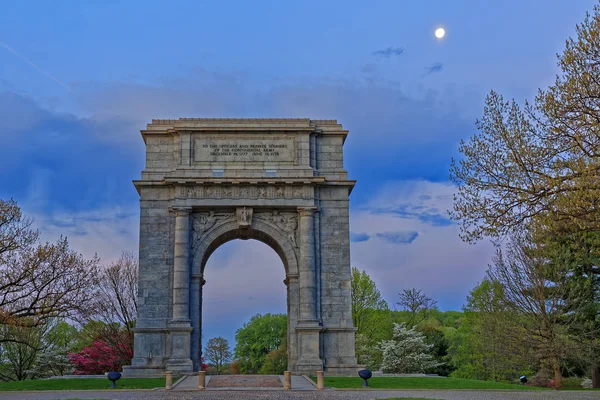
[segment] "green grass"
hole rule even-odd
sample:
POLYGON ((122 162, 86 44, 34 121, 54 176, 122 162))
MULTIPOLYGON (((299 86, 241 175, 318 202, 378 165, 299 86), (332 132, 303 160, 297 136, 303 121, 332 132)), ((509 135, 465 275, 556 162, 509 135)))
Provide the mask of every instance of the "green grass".
MULTIPOLYGON (((0 391, 19 391, 42 390, 93 390, 110 389, 110 382, 108 379, 94 378, 77 378, 75 379, 61 379, 33 380, 4 382, 0 382, 0 391)), ((160 387, 165 388, 165 378, 121 378, 117 383, 117 389, 150 389, 160 387)))
MULTIPOLYGON (((500 390, 538 390, 542 388, 521 385, 500 383, 488 381, 451 378, 421 377, 374 377, 369 380, 369 388, 378 389, 467 389, 500 390)), ((362 379, 351 377, 325 377, 325 386, 335 388, 362 388, 362 379)))

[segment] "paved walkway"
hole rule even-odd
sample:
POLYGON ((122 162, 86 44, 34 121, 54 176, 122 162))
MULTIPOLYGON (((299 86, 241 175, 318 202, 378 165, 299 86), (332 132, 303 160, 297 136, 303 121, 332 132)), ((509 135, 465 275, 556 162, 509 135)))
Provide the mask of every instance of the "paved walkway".
MULTIPOLYGON (((205 380, 206 390, 212 390, 229 391, 233 390, 240 391, 256 390, 267 391, 282 391, 284 378, 283 375, 279 376, 275 375, 221 375, 219 376, 206 376, 205 380)), ((189 375, 179 380, 174 386, 173 391, 196 391, 198 387, 198 375, 189 375)), ((311 382, 308 377, 300 376, 292 376, 292 390, 317 390, 311 382)))
POLYGON ((73 399, 142 400, 181 400, 195 399, 210 400, 315 400, 360 400, 387 399, 396 397, 437 399, 448 400, 587 400, 600 399, 600 392, 582 391, 469 391, 417 390, 382 391, 367 391, 363 390, 349 391, 338 390, 301 392, 279 391, 236 391, 168 392, 162 390, 158 391, 65 391, 43 392, 0 392, 0 400, 40 400, 73 399))

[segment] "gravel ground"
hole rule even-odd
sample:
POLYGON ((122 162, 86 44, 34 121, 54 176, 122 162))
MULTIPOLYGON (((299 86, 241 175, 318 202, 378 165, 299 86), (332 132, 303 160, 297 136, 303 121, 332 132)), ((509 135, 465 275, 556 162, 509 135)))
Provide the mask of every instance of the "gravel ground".
POLYGON ((391 398, 395 397, 439 399, 448 400, 523 400, 527 399, 538 400, 570 400, 600 399, 600 392, 580 391, 565 392, 543 391, 536 392, 524 391, 457 391, 431 390, 363 391, 284 392, 236 391, 172 392, 162 391, 139 391, 135 392, 117 391, 83 391, 39 392, 0 392, 0 400, 42 400, 65 399, 104 399, 133 400, 184 399, 228 400, 232 399, 249 400, 257 399, 262 400, 323 399, 366 400, 391 398))

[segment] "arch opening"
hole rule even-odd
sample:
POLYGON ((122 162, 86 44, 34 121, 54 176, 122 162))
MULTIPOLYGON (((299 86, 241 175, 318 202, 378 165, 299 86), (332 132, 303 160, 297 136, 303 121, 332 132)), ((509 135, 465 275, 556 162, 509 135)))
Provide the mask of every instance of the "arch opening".
MULTIPOLYGON (((203 276, 206 283, 202 286, 201 313, 202 317, 201 348, 205 363, 210 361, 206 356, 207 344, 211 338, 222 337, 228 340, 232 354, 236 344, 236 331, 257 314, 285 314, 287 319, 288 301, 282 258, 269 246, 261 241, 232 239, 222 244, 212 252, 206 263, 203 276)), ((269 343, 278 344, 274 337, 269 343)))
MULTIPOLYGON (((284 282, 285 294, 279 299, 280 308, 267 307, 269 312, 278 310, 286 314, 287 320, 286 328, 287 332, 286 337, 288 348, 288 368, 293 367, 293 363, 296 358, 296 336, 295 327, 298 321, 297 308, 289 306, 299 298, 297 283, 290 284, 290 277, 297 279, 297 258, 294 246, 286 235, 275 227, 265 222, 254 221, 252 227, 240 228, 236 222, 221 224, 211 231, 195 246, 192 270, 190 311, 191 323, 193 330, 191 336, 191 352, 194 369, 200 368, 203 352, 208 341, 212 337, 209 332, 215 332, 209 328, 211 315, 209 309, 210 303, 205 301, 205 293, 210 293, 210 264, 215 256, 218 263, 220 249, 235 248, 236 243, 248 243, 257 242, 261 252, 272 255, 270 263, 283 264, 283 274, 270 267, 269 271, 252 269, 248 264, 248 260, 239 254, 236 260, 232 260, 239 277, 249 276, 260 280, 262 275, 268 274, 269 278, 258 289, 267 292, 277 291, 277 286, 284 282), (241 271, 239 263, 245 263, 241 271), (267 281, 271 287, 264 286, 267 281)), ((238 328, 259 312, 255 308, 252 312, 247 308, 242 308, 239 315, 235 319, 238 328)), ((233 346, 232 334, 228 339, 233 346)), ((218 295, 224 294, 222 290, 218 295)), ((217 281, 223 282, 224 278, 217 281)))

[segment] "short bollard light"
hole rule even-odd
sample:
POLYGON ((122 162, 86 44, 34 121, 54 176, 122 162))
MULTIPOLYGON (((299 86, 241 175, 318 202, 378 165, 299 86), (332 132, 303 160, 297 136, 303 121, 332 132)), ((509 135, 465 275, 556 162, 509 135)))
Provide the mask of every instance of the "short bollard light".
POLYGON ((205 376, 206 372, 204 371, 199 371, 198 374, 198 382, 199 380, 198 386, 198 390, 204 390, 205 388, 205 376))
POLYGON ((173 375, 171 371, 165 371, 166 380, 165 389, 168 390, 172 390, 172 381, 173 375))
POLYGON ((121 373, 112 371, 113 372, 109 372, 106 374, 107 378, 111 381, 111 388, 116 388, 116 381, 120 379, 122 375, 121 373))
POLYGON ((519 378, 522 385, 525 385, 523 384, 527 383, 528 380, 526 376, 524 375, 519 378))
POLYGON ((317 371, 317 390, 323 390, 324 388, 324 371, 317 371))
POLYGON ((368 378, 369 380, 372 376, 372 372, 369 369, 359 370, 358 374, 363 380, 363 387, 368 387, 368 378))
POLYGON ((284 371, 284 390, 291 390, 291 372, 289 371, 284 371))

